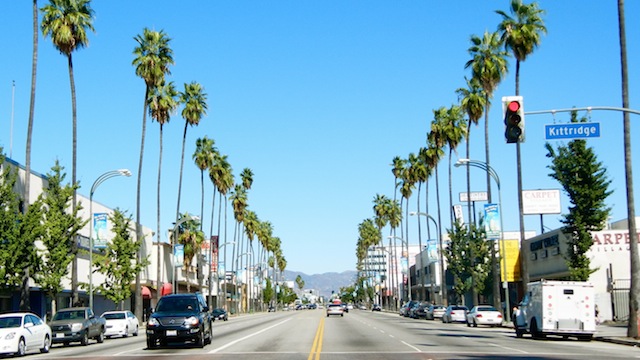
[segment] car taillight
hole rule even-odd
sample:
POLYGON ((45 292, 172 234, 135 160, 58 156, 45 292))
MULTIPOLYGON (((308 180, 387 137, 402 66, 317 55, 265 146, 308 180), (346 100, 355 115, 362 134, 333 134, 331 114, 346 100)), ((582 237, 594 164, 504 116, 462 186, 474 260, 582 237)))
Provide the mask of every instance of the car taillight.
POLYGON ((502 318, 502 315, 501 314, 497 314, 497 318, 502 318))
POLYGON ((482 314, 476 314, 477 319, 478 318, 482 318, 482 314))

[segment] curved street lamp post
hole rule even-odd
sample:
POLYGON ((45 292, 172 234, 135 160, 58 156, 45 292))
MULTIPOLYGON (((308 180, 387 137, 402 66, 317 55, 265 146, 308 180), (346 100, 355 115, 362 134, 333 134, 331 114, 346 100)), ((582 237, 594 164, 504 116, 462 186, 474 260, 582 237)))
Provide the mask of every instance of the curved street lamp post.
POLYGON ((89 307, 93 310, 93 280, 92 276, 93 270, 93 256, 92 256, 94 248, 93 235, 93 221, 94 223, 92 207, 93 200, 92 202, 93 195, 96 190, 100 184, 109 179, 115 177, 119 176, 123 176, 130 177, 132 173, 127 169, 119 169, 106 172, 99 176, 94 182, 92 186, 90 191, 90 195, 89 199, 90 203, 89 215, 90 219, 89 223, 90 227, 89 232, 89 262, 90 260, 89 269, 89 307))
POLYGON ((466 159, 460 159, 453 165, 456 167, 467 165, 481 169, 487 172, 495 181, 498 189, 499 201, 500 223, 500 249, 502 265, 503 286, 505 293, 505 307, 504 312, 506 322, 510 322, 509 293, 507 274, 507 268, 506 249, 504 235, 502 203, 500 180, 498 175, 494 168, 485 162, 476 160, 466 159))

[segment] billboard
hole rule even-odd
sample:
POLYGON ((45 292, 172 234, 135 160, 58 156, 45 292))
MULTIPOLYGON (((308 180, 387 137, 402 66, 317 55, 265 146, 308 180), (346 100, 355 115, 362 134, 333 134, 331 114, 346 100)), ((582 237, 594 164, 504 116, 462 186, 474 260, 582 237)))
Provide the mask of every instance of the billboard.
POLYGON ((522 190, 523 212, 524 215, 549 214, 561 214, 560 193, 560 189, 548 189, 546 190, 522 190))
POLYGON ((500 269, 502 281, 505 281, 505 275, 503 270, 505 269, 505 260, 506 262, 506 281, 510 282, 514 282, 521 281, 520 262, 520 253, 519 240, 502 240, 500 243, 500 251, 504 251, 504 256, 500 256, 500 269))

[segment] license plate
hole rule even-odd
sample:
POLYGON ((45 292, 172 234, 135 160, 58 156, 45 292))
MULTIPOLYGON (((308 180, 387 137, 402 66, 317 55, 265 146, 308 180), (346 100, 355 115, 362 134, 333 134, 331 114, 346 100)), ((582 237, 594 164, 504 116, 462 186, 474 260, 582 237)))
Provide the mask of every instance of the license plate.
POLYGON ((64 333, 56 333, 56 338, 62 338, 64 337, 64 333))
POLYGON ((166 336, 177 336, 177 330, 167 330, 166 332, 166 336))

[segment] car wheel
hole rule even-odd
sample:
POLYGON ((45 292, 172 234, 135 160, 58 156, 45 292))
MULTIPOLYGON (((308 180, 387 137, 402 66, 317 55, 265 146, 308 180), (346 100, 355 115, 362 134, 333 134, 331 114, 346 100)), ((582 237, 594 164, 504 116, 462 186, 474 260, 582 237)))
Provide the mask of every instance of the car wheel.
POLYGON ((25 340, 24 338, 20 338, 17 349, 16 356, 24 356, 26 352, 26 345, 25 340))
POLYGON ((96 339, 98 343, 103 343, 104 341, 104 333, 101 329, 100 332, 98 336, 97 335, 96 339))
POLYGON ((124 338, 128 337, 129 334, 129 330, 128 325, 125 329, 123 336, 124 338))
POLYGON ((139 332, 139 327, 136 325, 135 331, 133 332, 133 336, 138 336, 139 332))
POLYGON ((50 349, 51 345, 51 340, 47 334, 44 339, 43 346, 40 350, 41 353, 48 353, 50 349))
POLYGON ((156 341, 154 339, 148 338, 147 339, 147 347, 148 349, 152 349, 156 347, 156 341))
POLYGON ((88 330, 86 330, 82 335, 82 336, 80 341, 81 345, 85 346, 88 345, 88 330))
POLYGON ((204 348, 205 346, 205 338, 204 329, 202 329, 199 334, 196 341, 197 341, 197 346, 200 348, 204 348))

